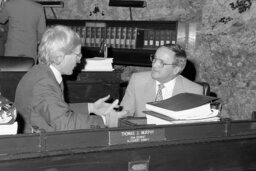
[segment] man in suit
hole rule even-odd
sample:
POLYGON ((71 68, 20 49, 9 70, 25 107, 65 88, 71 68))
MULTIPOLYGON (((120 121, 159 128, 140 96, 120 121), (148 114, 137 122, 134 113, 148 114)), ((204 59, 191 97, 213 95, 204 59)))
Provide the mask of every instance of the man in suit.
POLYGON ((8 30, 7 41, 5 45, 5 56, 24 56, 31 57, 37 60, 37 46, 40 39, 46 28, 46 25, 44 11, 42 6, 32 0, 9 0, 4 4, 3 8, 0 12, 0 23, 5 23, 8 21, 9 26, 8 30))
POLYGON ((64 101, 63 90, 62 75, 68 75, 72 74, 74 68, 81 58, 81 40, 78 34, 69 28, 64 26, 55 26, 46 30, 39 46, 39 64, 34 66, 20 81, 17 87, 15 97, 15 103, 18 113, 25 119, 25 132, 27 133, 32 132, 34 127, 48 131, 71 130, 78 129, 101 128, 107 126, 111 127, 117 125, 117 114, 122 114, 122 112, 116 113, 113 109, 118 104, 118 100, 116 100, 111 104, 104 102, 110 97, 107 96, 98 100, 94 103, 68 104, 64 101), (101 116, 94 116, 89 114, 93 113, 101 116), (103 118, 106 121, 103 123, 103 118))
POLYGON ((198 94, 203 94, 203 87, 191 81, 180 75, 185 67, 186 63, 186 52, 178 45, 165 45, 158 48, 155 54, 151 57, 152 65, 152 69, 151 71, 135 73, 130 77, 129 83, 124 96, 120 105, 123 106, 124 110, 128 111, 128 115, 139 117, 145 116, 146 115, 142 112, 146 110, 145 105, 147 102, 151 102, 157 100, 159 92, 159 84, 164 88, 161 91, 161 100, 169 98, 180 93, 188 92, 198 94))

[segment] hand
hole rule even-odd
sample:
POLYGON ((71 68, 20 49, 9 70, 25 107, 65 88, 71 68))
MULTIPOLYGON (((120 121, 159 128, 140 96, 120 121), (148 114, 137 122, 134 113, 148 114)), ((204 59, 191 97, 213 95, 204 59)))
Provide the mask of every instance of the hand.
POLYGON ((120 111, 118 112, 114 110, 111 110, 105 117, 105 122, 106 120, 105 126, 109 127, 110 128, 114 127, 118 127, 118 122, 119 118, 123 117, 123 116, 127 115, 127 111, 120 111))
POLYGON ((119 101, 117 100, 115 100, 112 104, 104 102, 109 99, 110 95, 107 96, 99 99, 96 102, 92 103, 92 108, 90 112, 97 114, 95 115, 100 115, 104 116, 112 110, 113 110, 114 107, 116 107, 119 101))

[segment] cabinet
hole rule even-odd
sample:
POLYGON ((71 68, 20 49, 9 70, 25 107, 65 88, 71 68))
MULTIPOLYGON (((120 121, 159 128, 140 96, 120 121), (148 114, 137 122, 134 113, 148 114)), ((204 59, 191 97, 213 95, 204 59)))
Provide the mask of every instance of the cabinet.
POLYGON ((162 45, 171 43, 175 44, 177 40, 177 33, 178 21, 136 21, 102 20, 65 20, 51 19, 46 21, 48 26, 59 24, 69 26, 79 34, 82 39, 83 43, 82 53, 84 58, 99 56, 104 56, 100 53, 100 49, 102 42, 106 41, 108 48, 108 57, 114 57, 114 64, 119 65, 125 65, 148 66, 152 65, 149 59, 150 54, 154 53, 157 48, 162 45))

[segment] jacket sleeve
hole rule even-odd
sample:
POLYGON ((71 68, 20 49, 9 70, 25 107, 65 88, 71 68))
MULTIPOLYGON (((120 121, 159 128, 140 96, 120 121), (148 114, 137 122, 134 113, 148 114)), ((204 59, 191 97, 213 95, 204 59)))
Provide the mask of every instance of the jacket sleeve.
POLYGON ((49 82, 49 80, 41 80, 35 87, 33 94, 34 96, 33 104, 32 106, 31 123, 37 125, 41 128, 48 130, 48 129, 54 131, 62 130, 85 129, 103 127, 103 123, 101 118, 97 116, 90 116, 88 113, 88 103, 83 103, 78 106, 80 107, 74 107, 78 105, 71 106, 64 101, 63 95, 61 90, 59 86, 53 83, 49 82), (79 109, 79 112, 75 111, 75 109, 79 109))
POLYGON ((132 75, 129 81, 129 83, 126 89, 125 94, 121 102, 121 106, 123 106, 123 109, 127 111, 128 111, 128 115, 133 116, 135 112, 136 103, 136 99, 135 94, 136 93, 135 86, 136 81, 134 75, 132 75))

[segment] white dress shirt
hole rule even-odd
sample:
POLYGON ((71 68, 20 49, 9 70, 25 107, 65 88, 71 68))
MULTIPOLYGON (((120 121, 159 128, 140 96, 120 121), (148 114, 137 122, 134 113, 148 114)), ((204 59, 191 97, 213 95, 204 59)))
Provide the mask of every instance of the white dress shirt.
MULTIPOLYGON (((164 88, 162 90, 163 99, 166 99, 172 97, 174 87, 176 80, 176 76, 175 78, 171 80, 168 82, 164 83, 164 88)), ((156 81, 156 88, 157 86, 156 91, 156 95, 158 91, 159 84, 161 84, 160 82, 156 81)))

